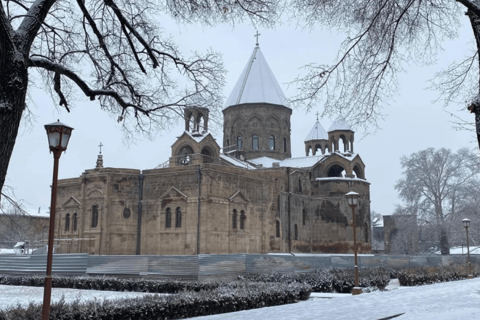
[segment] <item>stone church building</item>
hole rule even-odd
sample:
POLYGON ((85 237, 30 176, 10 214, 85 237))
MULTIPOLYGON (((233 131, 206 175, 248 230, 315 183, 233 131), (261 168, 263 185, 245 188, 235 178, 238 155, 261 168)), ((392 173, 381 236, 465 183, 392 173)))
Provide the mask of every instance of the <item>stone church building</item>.
POLYGON ((184 109, 185 130, 172 146, 169 160, 155 169, 144 170, 103 167, 102 154, 98 158, 96 168, 87 170, 78 178, 58 180, 55 237, 59 253, 81 252, 96 255, 177 255, 251 253, 345 253, 353 251, 352 211, 346 202, 345 194, 352 190, 362 195, 356 209, 357 241, 360 252, 371 252, 369 183, 365 178, 365 165, 359 155, 354 152, 354 132, 347 122, 340 118, 326 132, 317 119, 305 141, 305 157, 291 158, 291 122, 292 110, 288 107, 284 94, 257 44, 226 103, 223 112, 223 146, 219 145, 208 129, 209 111, 205 108, 184 109))

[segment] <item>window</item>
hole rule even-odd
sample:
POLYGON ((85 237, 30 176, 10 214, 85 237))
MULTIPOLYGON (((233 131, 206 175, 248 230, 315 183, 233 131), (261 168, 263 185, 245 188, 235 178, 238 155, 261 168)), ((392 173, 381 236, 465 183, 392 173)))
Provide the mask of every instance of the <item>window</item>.
POLYGON ((276 237, 280 237, 280 223, 277 219, 276 224, 276 237))
POLYGON ((299 193, 302 193, 302 184, 300 179, 299 178, 298 183, 299 193))
POLYGON ((96 228, 98 224, 98 205, 93 205, 92 208, 92 215, 91 226, 92 228, 96 228))
POLYGON ((241 209, 240 220, 240 229, 245 229, 245 224, 246 216, 244 211, 242 210, 241 209))
POLYGON ((272 136, 270 136, 269 141, 269 150, 271 151, 275 150, 275 138, 272 134, 272 136))
POLYGON ((124 208, 123 212, 123 216, 126 220, 127 219, 130 217, 131 213, 130 209, 128 208, 124 208))
POLYGON ((296 223, 294 226, 294 240, 298 240, 298 227, 296 223))
POLYGON ((257 135, 253 135, 252 140, 252 150, 258 150, 259 148, 259 144, 258 137, 257 135))
POLYGON ((307 216, 306 211, 304 208, 302 211, 302 224, 305 225, 306 223, 306 214, 307 216))
POLYGON ((165 223, 165 227, 167 228, 171 228, 171 209, 168 207, 166 210, 165 223))
POLYGON ((287 139, 285 138, 283 138, 283 144, 284 152, 287 152, 287 139))
POLYGON ((235 209, 233 210, 232 219, 232 227, 233 229, 237 229, 237 210, 235 209))
POLYGON ((242 150, 243 146, 242 140, 242 136, 238 136, 237 139, 237 148, 238 150, 242 150))
POLYGON ((73 216, 73 222, 72 220, 73 226, 73 231, 77 231, 77 213, 74 213, 73 216))
POLYGON ((182 208, 178 207, 176 208, 175 225, 176 228, 181 228, 182 220, 182 216, 181 209, 182 208))
POLYGON ((69 231, 70 229, 70 214, 67 214, 65 217, 65 232, 69 231))

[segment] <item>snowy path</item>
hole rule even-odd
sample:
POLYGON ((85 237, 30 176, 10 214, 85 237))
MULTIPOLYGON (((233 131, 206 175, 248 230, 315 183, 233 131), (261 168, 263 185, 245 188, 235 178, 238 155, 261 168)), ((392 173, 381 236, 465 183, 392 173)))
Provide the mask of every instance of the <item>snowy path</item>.
POLYGON ((398 320, 461 320, 480 319, 480 277, 472 280, 464 280, 417 287, 400 287, 395 290, 383 292, 376 292, 355 296, 339 294, 337 298, 327 298, 335 295, 325 294, 322 299, 322 294, 312 294, 312 298, 307 301, 281 306, 250 310, 224 314, 193 318, 200 320, 212 319, 219 320, 250 320, 254 319, 265 320, 280 320, 293 319, 304 320, 317 319, 340 320, 346 319, 351 320, 375 320, 403 313, 405 314, 393 319, 398 320))
MULTIPOLYGON (((84 302, 96 299, 99 301, 114 299, 131 298, 142 296, 151 293, 125 292, 107 291, 70 289, 61 288, 52 288, 52 302, 56 302, 60 300, 63 294, 67 303, 73 303, 78 297, 80 302, 84 302)), ((30 302, 37 303, 43 303, 43 294, 44 288, 42 287, 14 286, 6 285, 0 285, 0 309, 5 310, 18 304, 26 307, 30 302)))

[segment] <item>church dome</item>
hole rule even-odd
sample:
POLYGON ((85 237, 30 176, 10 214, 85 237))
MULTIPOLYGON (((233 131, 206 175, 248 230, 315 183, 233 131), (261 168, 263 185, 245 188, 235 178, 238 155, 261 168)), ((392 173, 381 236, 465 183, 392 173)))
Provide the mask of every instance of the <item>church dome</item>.
POLYGON ((350 131, 354 132, 348 122, 343 117, 339 117, 333 122, 328 131, 328 132, 337 131, 350 131))
POLYGON ((328 135, 324 128, 323 127, 319 122, 318 119, 317 121, 312 129, 308 135, 305 140, 305 142, 317 140, 328 140, 328 135))
POLYGON ((248 103, 266 103, 287 106, 287 100, 282 90, 268 64, 261 51, 259 46, 256 46, 241 75, 234 87, 234 88, 226 102, 225 107, 226 109, 230 106, 248 103))

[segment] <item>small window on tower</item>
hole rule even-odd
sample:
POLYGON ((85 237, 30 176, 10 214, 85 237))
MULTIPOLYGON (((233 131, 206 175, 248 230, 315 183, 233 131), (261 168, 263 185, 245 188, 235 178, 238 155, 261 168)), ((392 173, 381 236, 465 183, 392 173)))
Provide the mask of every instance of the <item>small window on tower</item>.
POLYGON ((238 136, 237 139, 237 148, 238 150, 242 150, 243 147, 242 136, 238 136))
POLYGON ((275 150, 275 138, 272 134, 272 136, 270 136, 269 141, 269 150, 271 151, 275 150))
POLYGON ((287 152, 287 140, 285 137, 283 140, 283 144, 284 152, 287 152))
POLYGON ((259 144, 258 137, 257 135, 253 135, 252 140, 252 150, 258 150, 259 148, 259 144))

